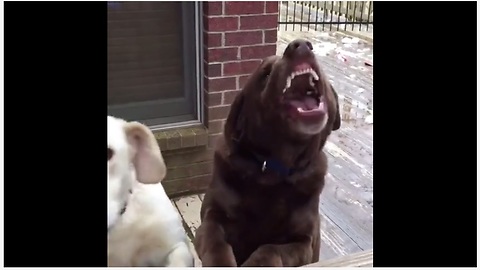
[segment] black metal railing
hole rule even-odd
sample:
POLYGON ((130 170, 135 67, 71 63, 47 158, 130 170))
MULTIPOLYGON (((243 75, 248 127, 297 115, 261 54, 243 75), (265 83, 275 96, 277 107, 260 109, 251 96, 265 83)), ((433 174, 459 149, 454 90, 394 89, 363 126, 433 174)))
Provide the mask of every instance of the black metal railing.
POLYGON ((325 31, 339 30, 373 31, 373 1, 281 1, 279 11, 279 29, 288 30, 298 30, 302 31, 311 29, 325 31))

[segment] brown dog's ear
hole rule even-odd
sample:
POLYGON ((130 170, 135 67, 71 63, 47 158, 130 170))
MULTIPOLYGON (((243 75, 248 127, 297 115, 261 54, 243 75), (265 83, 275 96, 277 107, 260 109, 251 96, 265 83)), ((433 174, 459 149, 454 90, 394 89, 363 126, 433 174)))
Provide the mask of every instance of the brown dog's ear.
POLYGON ((133 152, 133 159, 132 161, 135 168, 137 180, 141 183, 148 184, 158 183, 166 176, 166 167, 157 142, 153 134, 149 128, 138 122, 130 122, 125 124, 124 130, 129 144, 133 152))
POLYGON ((332 91, 335 98, 336 105, 336 109, 335 118, 333 122, 333 125, 332 130, 334 131, 339 129, 341 125, 341 119, 339 107, 339 101, 338 96, 332 85, 330 83, 330 87, 332 91))
POLYGON ((231 105, 229 113, 226 121, 224 130, 225 134, 225 138, 229 141, 232 139, 239 139, 240 133, 243 129, 245 119, 244 118, 245 116, 243 112, 244 100, 244 91, 241 91, 235 98, 231 105))

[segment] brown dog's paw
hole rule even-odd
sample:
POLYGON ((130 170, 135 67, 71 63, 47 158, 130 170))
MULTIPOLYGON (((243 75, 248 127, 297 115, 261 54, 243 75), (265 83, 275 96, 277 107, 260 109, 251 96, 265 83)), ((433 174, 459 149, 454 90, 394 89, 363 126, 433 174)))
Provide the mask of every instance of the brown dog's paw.
POLYGON ((210 256, 206 256, 202 261, 202 267, 237 267, 237 265, 235 261, 229 258, 221 256, 217 256, 214 255, 210 256))
POLYGON ((203 267, 237 267, 237 265, 231 246, 223 244, 216 245, 203 255, 202 259, 201 257, 203 267))
POLYGON ((265 245, 260 247, 253 253, 251 255, 242 265, 242 267, 281 267, 283 266, 281 258, 276 252, 274 248, 271 248, 269 245, 265 245))
POLYGON ((242 267, 283 267, 282 262, 279 256, 277 255, 272 255, 267 257, 265 256, 258 256, 250 257, 247 261, 242 264, 242 267))

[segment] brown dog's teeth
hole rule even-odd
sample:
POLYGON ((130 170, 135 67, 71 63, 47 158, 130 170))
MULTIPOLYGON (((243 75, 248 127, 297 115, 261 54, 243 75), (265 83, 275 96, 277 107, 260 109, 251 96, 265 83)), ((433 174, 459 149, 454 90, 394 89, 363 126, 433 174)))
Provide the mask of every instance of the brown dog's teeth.
POLYGON ((288 76, 286 81, 286 85, 284 89, 283 88, 283 93, 285 93, 287 89, 291 87, 291 83, 292 79, 291 76, 288 76))
MULTIPOLYGON (((310 86, 315 87, 314 80, 318 82, 319 78, 317 74, 312 68, 308 68, 308 69, 297 71, 292 72, 290 76, 287 77, 285 89, 284 87, 283 92, 284 93, 291 87, 291 83, 293 79, 297 76, 305 74, 310 74, 309 78, 309 82, 310 86)), ((308 93, 312 94, 314 92, 310 91, 308 93)))
POLYGON ((315 81, 318 81, 319 79, 319 77, 317 73, 312 69, 310 69, 310 73, 313 77, 315 81))

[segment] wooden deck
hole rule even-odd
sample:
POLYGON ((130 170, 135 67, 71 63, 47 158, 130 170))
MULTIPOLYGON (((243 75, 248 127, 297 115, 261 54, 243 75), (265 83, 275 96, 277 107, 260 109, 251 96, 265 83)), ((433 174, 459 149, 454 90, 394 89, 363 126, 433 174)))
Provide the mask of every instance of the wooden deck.
POLYGON ((310 264, 304 267, 373 267, 373 249, 370 250, 359 252, 336 258, 327 260, 322 260, 316 263, 310 264))
MULTIPOLYGON (((321 203, 319 211, 322 217, 321 236, 322 243, 320 256, 322 265, 336 260, 345 255, 354 256, 346 265, 371 266, 373 242, 373 93, 373 67, 365 65, 364 61, 372 61, 373 46, 366 44, 345 43, 341 41, 344 36, 334 36, 324 33, 311 31, 307 32, 285 32, 279 31, 278 54, 282 54, 289 41, 298 38, 304 38, 311 41, 321 65, 339 95, 341 111, 343 121, 341 129, 332 133, 326 146, 325 150, 329 157, 329 172, 324 190, 321 196, 321 203)), ((195 195, 172 200, 182 216, 191 237, 195 235, 196 230, 200 224, 200 208, 203 195, 195 195)), ((197 257, 197 264, 201 265, 197 257)))
POLYGON ((329 173, 326 180, 326 185, 321 196, 320 212, 322 217, 321 235, 322 239, 320 258, 326 260, 373 249, 373 67, 365 65, 366 61, 373 63, 373 45, 346 38, 342 35, 334 35, 330 33, 317 31, 300 32, 286 31, 279 31, 278 38, 277 54, 281 55, 290 41, 299 38, 303 38, 312 42, 318 61, 338 94, 342 119, 341 129, 332 133, 324 149, 329 157, 329 173))

